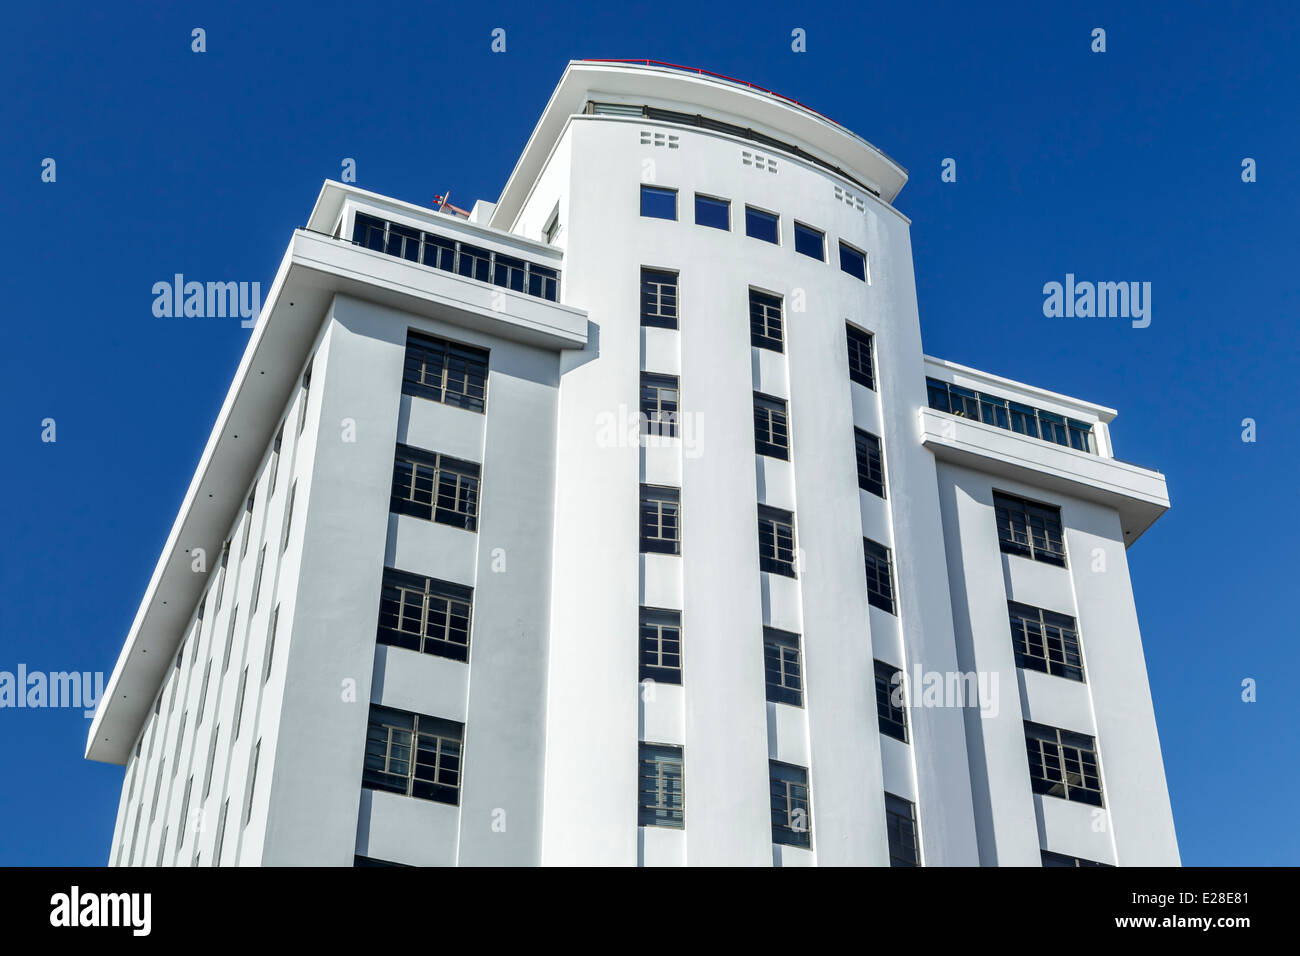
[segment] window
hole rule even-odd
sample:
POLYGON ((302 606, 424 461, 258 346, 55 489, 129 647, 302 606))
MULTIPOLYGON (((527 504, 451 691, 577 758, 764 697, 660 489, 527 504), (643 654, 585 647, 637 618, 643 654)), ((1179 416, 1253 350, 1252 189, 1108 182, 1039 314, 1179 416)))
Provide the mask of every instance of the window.
POLYGON ((1013 643, 1017 666, 1084 682, 1080 645, 1074 618, 1020 603, 1008 602, 1013 643))
POLYGON ((802 667, 799 635, 765 626, 763 636, 766 689, 766 699, 770 702, 791 704, 795 706, 803 706, 802 687, 802 667))
POLYGON ((559 209, 558 204, 552 212, 543 230, 543 241, 549 244, 553 244, 560 228, 559 209))
POLYGON ((807 848, 811 848, 811 818, 807 774, 806 768, 769 760, 772 832, 774 843, 807 848))
POLYGON ((221 812, 219 818, 215 842, 213 861, 212 865, 215 867, 220 866, 227 818, 229 806, 229 799, 227 798, 223 803, 221 812))
POLYGON ((864 282, 867 280, 866 254, 841 241, 839 245, 840 265, 842 271, 864 282))
POLYGON ((215 610, 220 610, 224 592, 224 587, 228 573, 228 560, 230 545, 229 538, 223 544, 220 557, 219 566, 219 577, 217 585, 217 590, 215 602, 215 610))
POLYGON ((183 797, 179 819, 178 830, 178 845, 184 842, 186 831, 186 825, 188 821, 188 811, 190 802, 192 787, 194 779, 192 774, 187 781, 183 797))
POLYGON ((680 489, 641 484, 640 524, 640 550, 644 553, 680 554, 680 489))
POLYGON ((1054 796, 1102 807, 1103 802, 1095 740, 1090 736, 1027 721, 1024 723, 1032 788, 1035 793, 1054 796))
POLYGON ((782 301, 780 297, 750 289, 749 300, 752 346, 779 352, 783 352, 783 334, 782 301))
POLYGON ((795 566, 796 556, 795 552, 794 517, 791 512, 760 505, 758 509, 758 529, 761 570, 797 578, 795 566))
POLYGON ((880 732, 900 741, 906 743, 908 739, 903 679, 903 674, 901 670, 879 660, 874 660, 875 689, 880 732))
POLYGON ((500 253, 495 253, 493 257, 492 284, 523 293, 526 280, 526 264, 523 260, 500 253))
POLYGON ((681 685, 682 681, 682 645, 680 612, 675 610, 640 607, 640 681, 650 680, 660 683, 681 685))
POLYGON ((299 405, 299 415, 297 425, 297 433, 301 434, 305 425, 311 377, 311 365, 310 362, 303 375, 301 386, 301 393, 299 405))
POLYGON ((270 471, 268 485, 268 495, 273 494, 276 484, 278 473, 279 462, 281 453, 284 427, 282 422, 274 440, 270 465, 270 471))
POLYGON ((214 728, 210 743, 203 787, 203 798, 205 802, 210 793, 217 747, 220 737, 221 725, 217 724, 214 728))
POLYGON ((678 273, 642 268, 641 273, 641 326, 674 329, 678 328, 678 273))
POLYGON ((794 226, 795 248, 796 252, 821 261, 825 261, 825 238, 822 232, 795 221, 794 226))
POLYGON ((754 392, 754 415, 756 450, 757 454, 788 461, 789 451, 788 417, 785 400, 754 392))
POLYGON ((858 482, 860 488, 880 497, 885 498, 883 463, 881 442, 879 438, 861 429, 855 428, 856 459, 858 482))
POLYGON ((262 677, 262 682, 265 683, 270 676, 273 659, 274 650, 278 626, 278 618, 280 606, 277 604, 273 611, 270 623, 265 661, 262 677))
POLYGON ((1059 508, 1035 503, 995 491, 993 501, 1001 552, 1020 555, 1062 567, 1066 565, 1062 528, 1059 508))
POLYGON ((232 739, 238 740, 242 724, 242 716, 245 700, 248 671, 247 665, 242 672, 237 692, 234 709, 232 735, 232 739))
POLYGON ((371 704, 363 773, 363 787, 454 805, 459 805, 463 727, 460 723, 371 704))
POLYGON ((1004 398, 932 378, 927 378, 928 403, 931 408, 964 418, 1093 454, 1097 452, 1091 424, 1014 402, 1004 398))
POLYGON ((1042 867, 1111 867, 1111 864, 1097 862, 1081 858, 1058 853, 1046 850, 1040 850, 1042 867))
POLYGON ((745 214, 746 222, 746 235, 752 237, 775 244, 779 243, 778 216, 755 208, 750 206, 746 206, 745 214))
POLYGON ((730 206, 729 201, 696 194, 695 199, 695 224, 725 230, 730 230, 730 206))
POLYGON ((851 380, 874 390, 874 372, 872 354, 872 335, 851 325, 846 325, 848 349, 849 371, 851 380))
POLYGON ((662 437, 677 437, 678 401, 678 380, 676 376, 652 374, 643 372, 641 376, 641 400, 642 432, 647 435, 662 437))
POLYGON ((890 549, 864 537, 863 541, 868 595, 869 604, 892 614, 896 614, 892 572, 892 561, 890 549))
POLYGON ((456 344, 442 339, 410 331, 407 336, 402 390, 403 394, 422 397, 438 402, 480 413, 484 412, 489 353, 484 350, 456 344))
POLYGON ((920 865, 914 803, 886 792, 885 798, 887 833, 888 837, 891 867, 915 867, 920 865))
POLYGON ((392 512, 433 521, 472 531, 477 531, 477 512, 479 485, 479 466, 473 463, 399 444, 396 453, 390 508, 392 512))
POLYGON ((254 794, 259 764, 261 739, 259 739, 254 748, 243 817, 243 825, 247 825, 251 817, 254 794))
POLYGON ((638 823, 643 826, 684 827, 684 779, 682 747, 640 743, 639 753, 638 823))
POLYGON ((671 189, 642 185, 640 191, 640 215, 644 217, 677 220, 677 193, 676 189, 671 189))
POLYGON ((246 500, 245 517, 243 524, 243 533, 241 542, 240 555, 241 560, 246 556, 253 520, 253 516, 255 500, 255 490, 250 492, 246 500))
POLYGON ((260 550, 252 587, 252 591, 250 607, 250 615, 256 611, 260 595, 266 550, 265 543, 260 550))
POLYGON ((474 279, 483 282, 490 281, 492 270, 492 254, 489 250, 463 243, 459 243, 456 258, 456 273, 462 277, 474 279))
POLYGON ((284 529, 281 542, 281 549, 282 553, 286 550, 289 540, 289 535, 292 523, 293 510, 296 497, 296 479, 291 486, 291 489, 286 507, 286 513, 284 529))
POLYGON ((379 644, 403 648, 460 661, 467 661, 470 636, 472 589, 467 587, 385 567, 383 576, 377 638, 379 644))

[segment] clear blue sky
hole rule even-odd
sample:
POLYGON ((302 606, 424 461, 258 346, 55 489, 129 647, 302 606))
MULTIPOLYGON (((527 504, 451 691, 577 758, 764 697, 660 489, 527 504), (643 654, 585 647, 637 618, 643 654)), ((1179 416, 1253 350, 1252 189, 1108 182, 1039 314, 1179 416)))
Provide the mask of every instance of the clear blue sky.
MULTIPOLYGON (((236 320, 154 318, 151 286, 174 275, 270 283, 293 228, 303 224, 324 178, 338 178, 343 157, 356 158, 359 185, 411 201, 495 199, 568 58, 645 57, 705 67, 783 92, 835 118, 894 156, 912 175, 896 205, 911 218, 925 349, 939 356, 1119 408, 1113 434, 1118 456, 1165 471, 1174 506, 1129 554, 1181 851, 1186 864, 1300 863, 1297 748, 1296 499, 1297 206, 1297 13, 1274 13, 1279 4, 1093 3, 1065 13, 1059 4, 838 4, 815 13, 798 4, 665 3, 605 5, 354 3, 200 5, 128 12, 99 5, 19 4, 9 9, 0 41, 4 256, 3 433, 0 670, 111 670, 248 336, 236 320), (1070 271, 1082 278, 1152 282, 1152 326, 1139 330, 1120 320, 1044 318, 1041 287, 1070 271), (1107 53, 1089 52, 1092 28, 1107 29, 1107 53), (191 28, 207 30, 207 53, 190 52, 191 28), (1241 182, 1242 158, 1257 159, 1258 183, 1241 182), (943 158, 957 159, 958 182, 939 181, 943 158), (57 420, 57 443, 41 443, 41 419, 57 420), (1240 441, 1244 417, 1258 420, 1258 442, 1240 441), (1245 677, 1258 680, 1258 703, 1240 701, 1245 677), (490 32, 507 30, 507 52, 490 53, 490 32), (57 182, 39 181, 44 157, 57 160, 57 182), (790 51, 793 28, 807 30, 807 53, 790 51)), ((123 771, 81 759, 88 722, 76 711, 0 710, 0 863, 98 865, 106 861, 123 771)))

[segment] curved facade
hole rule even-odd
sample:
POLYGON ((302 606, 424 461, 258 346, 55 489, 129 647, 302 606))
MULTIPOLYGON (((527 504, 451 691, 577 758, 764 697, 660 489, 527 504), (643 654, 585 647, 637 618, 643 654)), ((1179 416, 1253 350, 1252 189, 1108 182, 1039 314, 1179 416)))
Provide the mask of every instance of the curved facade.
POLYGON ((330 182, 291 245, 92 729, 87 756, 128 764, 112 860, 121 863, 896 865, 1177 864, 1178 856, 1124 551, 1168 505, 1162 476, 1113 459, 1107 409, 924 356, 907 219, 891 206, 907 174, 879 150, 812 110, 736 82, 654 65, 573 62, 566 71, 500 198, 461 219, 330 182), (226 557, 202 575, 185 566, 194 546, 226 557))

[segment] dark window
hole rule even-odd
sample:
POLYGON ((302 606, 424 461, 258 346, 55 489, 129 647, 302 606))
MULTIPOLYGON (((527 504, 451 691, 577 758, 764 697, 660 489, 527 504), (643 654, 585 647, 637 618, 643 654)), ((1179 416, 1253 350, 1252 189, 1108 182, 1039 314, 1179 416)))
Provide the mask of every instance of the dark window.
POLYGON ((1061 521, 1059 508, 1035 503, 994 491, 993 498, 1001 552, 1029 557, 1035 560, 1061 566, 1066 564, 1061 521))
POLYGON ((457 273, 462 276, 486 282, 490 280, 492 254, 489 250, 462 243, 459 246, 459 252, 457 264, 457 273))
POLYGON ((787 408, 784 400, 756 392, 754 392, 754 418, 756 442, 757 454, 784 460, 789 460, 789 440, 787 408))
POLYGON ((729 231, 730 223, 729 201, 696 194, 695 199, 695 220, 696 224, 729 231))
POLYGON ((782 301, 780 297, 756 291, 751 289, 749 293, 749 300, 751 331, 751 346, 783 352, 783 332, 782 301))
POLYGON ((489 352, 418 333, 408 331, 402 390, 404 394, 418 396, 480 413, 484 411, 489 352))
POLYGON ((825 261, 825 238, 822 232, 795 222, 794 227, 795 248, 797 252, 821 261, 825 261))
POLYGON ((767 700, 776 703, 784 703, 803 706, 802 688, 803 684, 799 635, 765 626, 763 636, 766 689, 767 700))
POLYGON ((856 462, 859 487, 880 497, 885 498, 883 463, 881 442, 879 438, 861 429, 855 428, 856 462))
POLYGON ((408 515, 473 531, 477 531, 477 511, 480 469, 477 464, 399 444, 396 452, 390 508, 393 513, 408 515))
POLYGON ((529 268, 527 293, 551 301, 558 301, 558 270, 536 265, 530 263, 529 268))
POLYGON ((893 583, 891 554, 889 548, 863 537, 868 597, 869 603, 874 606, 892 614, 896 614, 893 583))
POLYGON ((680 554, 680 489, 642 484, 641 489, 640 526, 641 552, 648 553, 680 554))
POLYGON ((959 417, 977 421, 1038 439, 1094 454, 1096 447, 1091 425, 1006 399, 932 378, 927 378, 928 401, 930 407, 959 417))
POLYGON ((678 328, 678 278, 677 273, 641 268, 641 326, 647 326, 674 329, 678 328))
POLYGON ((1075 618, 1015 602, 1008 602, 1013 643, 1017 666, 1080 681, 1084 680, 1080 647, 1075 618))
POLYGON ((663 437, 675 437, 678 433, 678 377, 654 374, 642 372, 641 377, 641 396, 642 434, 663 437))
POLYGON ((419 263, 421 255, 421 234, 419 230, 390 223, 385 251, 388 255, 419 263))
POLYGON ((874 390, 874 371, 872 353, 872 335, 851 325, 846 326, 849 364, 849 372, 851 380, 874 390))
POLYGON ((640 680, 652 680, 659 683, 682 684, 682 644, 680 611, 642 607, 640 611, 640 680))
POLYGON ((1095 742, 1091 736, 1026 721, 1025 732, 1032 788, 1035 793, 1054 796, 1102 807, 1103 801, 1095 742))
POLYGON ((463 724, 371 704, 363 773, 363 787, 455 805, 459 804, 463 724))
POLYGON ((526 264, 523 260, 497 253, 494 255, 492 283, 519 292, 524 292, 526 281, 526 264))
POLYGON ((385 252, 385 237, 387 225, 386 221, 362 214, 357 212, 354 221, 353 243, 375 251, 385 252))
POLYGON ((863 281, 867 281, 866 255, 841 241, 839 245, 840 263, 841 270, 863 281))
POLYGON ((642 185, 640 195, 640 213, 642 217, 676 220, 677 216, 677 190, 642 185))
POLYGON ((684 827, 684 777, 682 748, 678 747, 641 743, 639 751, 638 824, 644 826, 684 827))
POLYGON ((470 588, 385 567, 383 577, 377 639, 380 644, 404 648, 461 661, 467 661, 470 636, 472 593, 470 588))
POLYGON ((1102 863, 1045 850, 1041 850, 1041 861, 1043 867, 1111 867, 1112 864, 1102 863))
POLYGON ((906 743, 907 739, 907 729, 906 712, 902 670, 875 659, 874 666, 875 688, 880 732, 906 743))
POLYGON ((778 844, 811 848, 811 816, 806 768, 769 760, 772 833, 773 842, 778 844))
POLYGON ((746 205, 746 235, 752 237, 775 244, 779 242, 778 228, 779 218, 775 215, 746 205))
POLYGON ((920 862, 914 803, 886 792, 885 797, 886 817, 891 867, 919 867, 920 862))
POLYGON ((455 272, 456 244, 453 240, 430 234, 424 234, 423 261, 425 265, 449 272, 455 272))
POLYGON ((354 855, 354 867, 410 868, 411 864, 403 864, 365 856, 358 855, 354 855))
POLYGON ((793 577, 797 576, 795 568, 795 541, 793 516, 791 512, 760 505, 758 509, 758 531, 761 570, 793 577))

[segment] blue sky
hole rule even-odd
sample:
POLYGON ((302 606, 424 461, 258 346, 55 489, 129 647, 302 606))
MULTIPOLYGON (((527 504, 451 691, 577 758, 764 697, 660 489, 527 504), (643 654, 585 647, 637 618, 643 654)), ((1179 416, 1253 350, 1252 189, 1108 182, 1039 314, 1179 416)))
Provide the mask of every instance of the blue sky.
MULTIPOLYGON (((0 556, 0 669, 110 671, 249 334, 236 320, 154 318, 151 287, 178 272, 205 280, 271 281, 292 229, 303 224, 324 178, 338 178, 344 157, 357 159, 358 185, 412 201, 495 199, 568 58, 645 57, 706 68, 778 90, 833 117, 895 157, 912 175, 896 205, 911 219, 924 343, 929 353, 1120 409, 1112 430, 1118 456, 1165 471, 1174 506, 1129 554, 1181 852, 1186 864, 1297 864, 1300 851, 1294 801, 1300 770, 1292 728, 1300 723, 1295 614, 1297 308, 1297 14, 1264 4, 1058 5, 835 4, 813 13, 800 4, 664 3, 549 7, 537 4, 194 4, 126 13, 96 5, 16 5, 0 38, 0 129, 4 129, 6 348, 2 351, 4 548, 0 556), (1087 279, 1151 281, 1152 325, 1136 330, 1123 320, 1044 318, 1042 285, 1070 272, 1087 279), (191 28, 206 29, 207 53, 190 52, 191 28), (939 181, 944 157, 957 159, 957 183, 939 181), (1090 52, 1092 28, 1107 29, 1107 52, 1090 52), (1258 182, 1241 182, 1242 158, 1257 160, 1258 182), (1241 702, 1242 679, 1258 681, 1257 703, 1241 702), (506 53, 490 52, 491 30, 506 29, 506 53), (807 31, 807 53, 791 52, 792 29, 807 31), (57 442, 41 442, 42 419, 56 419, 57 442), (56 159, 56 182, 40 182, 43 158, 56 159), (1258 441, 1240 440, 1245 417, 1258 421, 1258 441)), ((101 864, 106 860, 123 771, 81 759, 88 722, 75 710, 0 710, 0 864, 101 864)))

